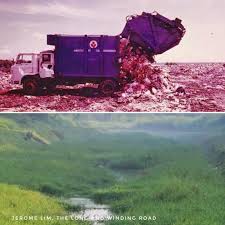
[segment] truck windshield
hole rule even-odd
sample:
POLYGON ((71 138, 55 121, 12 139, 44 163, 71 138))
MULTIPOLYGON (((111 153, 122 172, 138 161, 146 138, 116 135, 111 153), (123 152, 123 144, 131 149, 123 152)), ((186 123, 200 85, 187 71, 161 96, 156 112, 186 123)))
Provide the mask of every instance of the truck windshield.
POLYGON ((30 54, 31 55, 28 54, 24 55, 26 54, 22 54, 20 55, 19 55, 16 62, 17 64, 32 63, 32 55, 30 54))

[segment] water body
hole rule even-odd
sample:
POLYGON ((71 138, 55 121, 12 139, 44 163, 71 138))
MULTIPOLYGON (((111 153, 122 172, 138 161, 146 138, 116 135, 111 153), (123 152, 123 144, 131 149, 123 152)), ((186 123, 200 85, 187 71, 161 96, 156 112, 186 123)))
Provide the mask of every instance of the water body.
POLYGON ((88 198, 81 198, 77 197, 75 198, 71 198, 67 201, 70 205, 75 206, 77 206, 81 207, 81 211, 73 213, 73 216, 75 216, 78 218, 84 219, 87 221, 91 221, 93 225, 103 225, 104 223, 107 219, 108 218, 113 215, 111 211, 110 212, 110 208, 108 205, 104 205, 93 203, 95 202, 88 198))

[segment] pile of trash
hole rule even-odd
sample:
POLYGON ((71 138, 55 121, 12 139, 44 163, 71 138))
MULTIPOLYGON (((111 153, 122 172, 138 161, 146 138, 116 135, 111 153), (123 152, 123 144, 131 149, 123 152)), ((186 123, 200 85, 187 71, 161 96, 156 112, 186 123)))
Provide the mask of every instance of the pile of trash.
POLYGON ((1 71, 5 73, 9 73, 12 65, 14 64, 14 60, 6 60, 0 59, 0 71, 1 71))
POLYGON ((10 82, 10 74, 5 72, 0 71, 0 94, 8 93, 6 92, 12 88, 12 86, 10 82))
POLYGON ((169 72, 166 68, 159 65, 152 64, 152 61, 146 53, 140 48, 136 48, 136 49, 129 44, 129 40, 125 39, 121 39, 120 47, 121 63, 121 70, 120 79, 122 80, 123 88, 123 92, 121 97, 125 98, 130 97, 138 98, 144 96, 152 96, 150 95, 159 96, 164 93, 168 93, 175 92, 175 87, 172 83, 169 78, 169 72))

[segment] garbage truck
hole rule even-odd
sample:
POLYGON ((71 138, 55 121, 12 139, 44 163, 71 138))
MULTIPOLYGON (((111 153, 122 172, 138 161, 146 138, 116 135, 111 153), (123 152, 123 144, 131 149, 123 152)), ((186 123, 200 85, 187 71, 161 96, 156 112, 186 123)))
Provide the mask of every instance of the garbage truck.
POLYGON ((111 95, 119 88, 120 82, 120 65, 121 61, 120 48, 120 41, 123 37, 129 40, 129 45, 132 45, 133 49, 141 49, 149 58, 152 62, 155 55, 161 54, 179 44, 185 33, 185 29, 180 19, 171 20, 157 13, 146 13, 144 12, 140 15, 135 15, 127 17, 127 22, 121 34, 115 36, 103 35, 65 35, 53 34, 47 35, 47 44, 54 46, 54 50, 49 50, 38 53, 20 53, 11 69, 12 76, 11 81, 14 84, 18 84, 23 85, 24 93, 30 95, 36 95, 43 89, 52 90, 57 85, 74 85, 84 83, 92 83, 97 84, 100 91, 103 95, 111 95))

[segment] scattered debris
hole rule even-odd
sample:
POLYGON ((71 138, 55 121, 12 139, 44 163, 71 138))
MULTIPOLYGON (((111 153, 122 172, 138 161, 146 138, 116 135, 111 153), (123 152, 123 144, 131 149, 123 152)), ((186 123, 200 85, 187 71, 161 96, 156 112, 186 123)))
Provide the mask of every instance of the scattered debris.
POLYGON ((11 69, 11 67, 14 63, 14 60, 4 60, 0 59, 0 71, 7 73, 9 73, 11 69))
POLYGON ((178 87, 176 90, 177 93, 186 94, 185 89, 182 87, 178 87))

